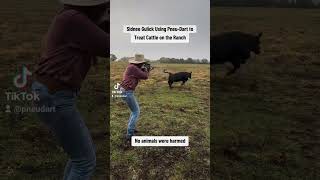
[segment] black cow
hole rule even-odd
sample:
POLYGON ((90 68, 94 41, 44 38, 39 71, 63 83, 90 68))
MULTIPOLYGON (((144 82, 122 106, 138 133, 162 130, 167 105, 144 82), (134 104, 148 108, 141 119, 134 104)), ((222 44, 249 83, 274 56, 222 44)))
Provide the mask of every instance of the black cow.
POLYGON ((168 73, 169 74, 168 81, 169 87, 172 88, 172 84, 175 82, 177 82, 182 81, 181 85, 184 85, 186 81, 187 82, 190 77, 191 80, 192 72, 182 72, 174 73, 168 72, 164 69, 163 71, 164 73, 168 73))
POLYGON ((260 54, 260 40, 262 33, 257 34, 259 35, 253 35, 237 31, 228 32, 217 35, 211 37, 210 41, 211 47, 212 61, 211 59, 212 64, 223 64, 229 62, 233 64, 233 69, 226 74, 230 75, 236 72, 236 70, 240 68, 240 65, 245 63, 248 58, 250 58, 250 53, 253 52, 256 54, 260 54))

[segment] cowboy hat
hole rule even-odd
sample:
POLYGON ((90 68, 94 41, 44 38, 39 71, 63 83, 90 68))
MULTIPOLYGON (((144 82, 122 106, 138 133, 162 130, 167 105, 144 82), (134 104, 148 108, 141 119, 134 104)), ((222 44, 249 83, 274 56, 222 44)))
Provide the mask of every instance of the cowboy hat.
POLYGON ((144 55, 142 54, 135 54, 135 57, 134 57, 130 59, 129 58, 129 63, 138 64, 146 62, 144 58, 144 55))
POLYGON ((110 2, 110 0, 60 0, 61 3, 69 5, 80 6, 94 6, 110 2))

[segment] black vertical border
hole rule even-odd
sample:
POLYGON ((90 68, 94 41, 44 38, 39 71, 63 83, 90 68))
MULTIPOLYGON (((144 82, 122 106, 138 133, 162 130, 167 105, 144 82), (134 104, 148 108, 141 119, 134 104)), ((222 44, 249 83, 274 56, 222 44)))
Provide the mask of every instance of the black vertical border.
POLYGON ((213 60, 213 56, 211 48, 213 47, 213 42, 211 39, 213 38, 211 38, 213 34, 213 25, 214 27, 213 18, 213 9, 212 0, 210 0, 210 9, 209 7, 210 13, 210 36, 210 179, 213 179, 214 175, 214 146, 213 148, 214 140, 213 136, 214 122, 214 104, 213 100, 214 94, 213 90, 214 82, 213 73, 214 75, 214 70, 212 62, 213 60))
POLYGON ((107 26, 106 28, 108 32, 109 38, 109 42, 105 42, 109 44, 109 48, 108 51, 109 56, 106 63, 106 69, 105 73, 106 83, 105 89, 106 87, 106 113, 104 121, 105 121, 106 127, 106 160, 106 166, 107 164, 106 171, 106 175, 107 179, 110 179, 110 137, 110 95, 111 97, 110 90, 110 13, 111 9, 110 5, 111 5, 109 0, 108 5, 108 10, 107 8, 108 13, 108 17, 109 21, 106 25, 107 26))

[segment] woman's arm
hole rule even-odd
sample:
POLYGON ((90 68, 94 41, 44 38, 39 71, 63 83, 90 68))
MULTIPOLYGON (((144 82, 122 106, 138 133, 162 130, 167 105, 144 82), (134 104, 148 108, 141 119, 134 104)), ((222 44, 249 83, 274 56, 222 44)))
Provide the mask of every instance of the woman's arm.
POLYGON ((131 75, 138 79, 144 79, 144 80, 148 79, 149 73, 148 71, 144 71, 136 66, 134 65, 130 66, 131 69, 130 70, 131 73, 129 74, 133 74, 131 75))
POLYGON ((70 36, 69 36, 71 41, 76 43, 76 44, 80 45, 80 47, 86 50, 91 54, 97 56, 105 57, 109 57, 109 43, 110 39, 109 34, 108 34, 100 28, 93 22, 87 17, 81 14, 82 13, 77 13, 72 16, 70 20, 69 27, 70 36))

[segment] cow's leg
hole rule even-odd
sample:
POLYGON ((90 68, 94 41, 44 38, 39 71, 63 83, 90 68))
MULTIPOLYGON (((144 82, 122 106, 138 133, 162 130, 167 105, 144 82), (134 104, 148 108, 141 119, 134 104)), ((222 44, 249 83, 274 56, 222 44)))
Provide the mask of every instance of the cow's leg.
POLYGON ((240 68, 240 62, 232 62, 233 66, 233 69, 226 74, 226 76, 228 76, 235 73, 237 70, 238 69, 240 68))
POLYGON ((182 81, 181 86, 184 85, 186 81, 182 81))
POLYGON ((168 81, 168 83, 171 90, 172 87, 173 82, 172 81, 168 81))

